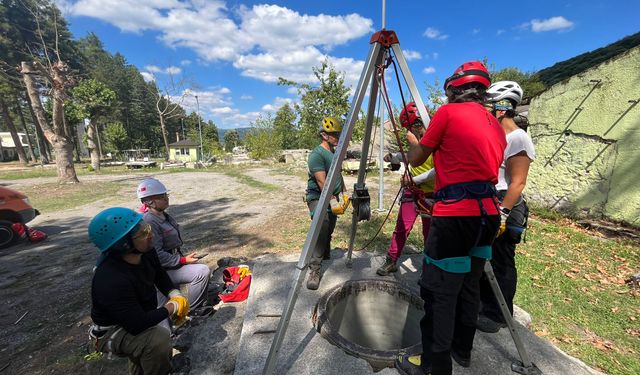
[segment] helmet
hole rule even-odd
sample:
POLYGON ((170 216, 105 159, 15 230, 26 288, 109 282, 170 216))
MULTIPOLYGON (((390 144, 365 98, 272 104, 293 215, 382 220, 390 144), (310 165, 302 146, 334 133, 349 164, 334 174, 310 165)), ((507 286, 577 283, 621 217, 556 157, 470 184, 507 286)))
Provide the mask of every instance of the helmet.
POLYGON ((523 95, 523 91, 519 84, 513 81, 500 81, 491 85, 487 91, 487 92, 491 97, 491 102, 498 102, 507 99, 513 101, 517 105, 521 103, 523 95))
POLYGON ((341 132, 342 130, 342 126, 341 122, 337 118, 331 117, 323 117, 323 122, 320 128, 320 132, 325 132, 330 133, 341 132))
POLYGON ((154 178, 149 178, 142 181, 139 185, 137 189, 137 197, 140 199, 145 198, 151 196, 164 194, 168 192, 165 186, 158 180, 154 178))
POLYGON ((450 86, 457 87, 468 83, 475 82, 480 84, 487 88, 490 86, 490 78, 488 70, 482 62, 478 61, 473 61, 469 62, 466 62, 457 68, 451 76, 445 80, 444 86, 445 92, 450 86))
POLYGON ((113 207, 102 211, 95 216, 91 221, 88 228, 88 233, 91 241, 97 246, 101 253, 105 252, 134 228, 142 219, 143 215, 137 213, 131 209, 119 207, 113 207))
POLYGON ((399 117, 401 125, 405 128, 408 129, 415 124, 416 121, 420 119, 420 115, 418 111, 418 108, 415 102, 409 102, 406 106, 401 112, 399 117))

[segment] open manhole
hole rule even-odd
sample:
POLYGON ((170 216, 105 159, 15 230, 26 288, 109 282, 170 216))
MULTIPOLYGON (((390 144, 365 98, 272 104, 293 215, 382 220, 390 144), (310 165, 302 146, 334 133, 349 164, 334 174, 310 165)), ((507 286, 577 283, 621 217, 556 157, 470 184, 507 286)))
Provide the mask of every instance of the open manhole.
POLYGON ((354 280, 332 289, 319 299, 313 318, 315 326, 322 336, 349 354, 367 360, 375 371, 394 365, 394 361, 400 350, 413 355, 421 352, 421 333, 419 323, 424 314, 423 300, 409 289, 396 282, 383 280, 354 280))

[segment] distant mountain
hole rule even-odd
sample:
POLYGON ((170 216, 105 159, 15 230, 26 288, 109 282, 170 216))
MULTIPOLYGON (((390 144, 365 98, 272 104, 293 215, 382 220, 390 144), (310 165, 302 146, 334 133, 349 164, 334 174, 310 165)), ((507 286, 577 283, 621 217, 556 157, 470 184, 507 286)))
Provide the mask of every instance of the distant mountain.
POLYGON ((627 51, 639 45, 640 45, 640 32, 638 32, 606 46, 577 56, 567 60, 557 63, 550 67, 540 70, 537 74, 542 82, 548 87, 573 76, 627 51))
POLYGON ((218 129, 219 137, 220 141, 223 142, 225 133, 231 130, 235 130, 239 133, 240 140, 243 140, 246 134, 246 133, 252 128, 248 127, 246 128, 226 129, 218 129))

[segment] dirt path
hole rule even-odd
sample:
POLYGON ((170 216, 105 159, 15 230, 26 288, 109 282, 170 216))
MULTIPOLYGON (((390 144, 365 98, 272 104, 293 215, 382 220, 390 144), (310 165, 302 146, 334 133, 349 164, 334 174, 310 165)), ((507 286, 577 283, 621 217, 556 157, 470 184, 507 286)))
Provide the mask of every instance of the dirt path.
MULTIPOLYGON (((121 182, 123 186, 117 196, 73 209, 44 214, 35 219, 31 224, 47 232, 50 237, 38 245, 22 244, 0 251, 0 298, 4 305, 0 312, 0 369, 8 364, 3 374, 97 373, 105 370, 110 373, 108 361, 85 362, 82 357, 86 350, 90 308, 90 284, 97 251, 90 243, 86 231, 90 218, 103 209, 114 205, 135 208, 139 205, 135 198, 135 186, 144 177, 140 175, 102 175, 92 180, 121 182)), ((181 225, 186 251, 195 250, 211 253, 205 262, 213 266, 221 256, 253 256, 263 253, 271 244, 269 230, 291 204, 285 198, 296 192, 298 198, 306 183, 298 177, 285 175, 273 175, 268 169, 253 169, 245 173, 253 178, 266 183, 279 185, 284 189, 268 191, 241 183, 236 179, 223 174, 207 172, 164 174, 157 177, 170 189, 171 205, 169 211, 181 225)), ((1 182, 15 189, 32 184, 47 183, 47 178, 1 182)), ((301 201, 292 205, 305 207, 301 201)))

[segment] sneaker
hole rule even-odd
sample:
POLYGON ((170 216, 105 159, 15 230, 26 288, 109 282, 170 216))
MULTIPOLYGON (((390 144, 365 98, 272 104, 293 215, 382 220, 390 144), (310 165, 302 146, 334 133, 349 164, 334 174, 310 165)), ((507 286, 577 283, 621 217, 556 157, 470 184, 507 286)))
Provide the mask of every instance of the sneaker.
POLYGON ((450 352, 451 358, 461 366, 466 368, 470 367, 470 353, 466 354, 464 354, 461 352, 457 351, 452 347, 450 352))
POLYGON ((417 355, 411 356, 408 354, 403 353, 399 353, 395 361, 395 367, 397 371, 401 374, 406 375, 425 375, 428 374, 422 370, 421 365, 421 355, 417 355))
POLYGON ((481 331, 487 333, 494 333, 498 332, 502 328, 507 327, 506 323, 501 322, 497 322, 493 320, 482 314, 479 314, 478 319, 476 324, 476 328, 481 331))
POLYGON ((321 274, 319 269, 315 270, 311 268, 307 281, 307 288, 311 290, 317 290, 319 286, 321 278, 321 274))
POLYGON ((395 261, 394 261, 388 256, 386 256, 385 263, 375 272, 379 275, 382 276, 386 276, 393 272, 396 272, 398 269, 395 261))

